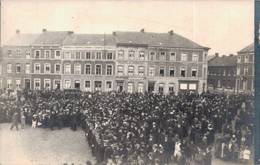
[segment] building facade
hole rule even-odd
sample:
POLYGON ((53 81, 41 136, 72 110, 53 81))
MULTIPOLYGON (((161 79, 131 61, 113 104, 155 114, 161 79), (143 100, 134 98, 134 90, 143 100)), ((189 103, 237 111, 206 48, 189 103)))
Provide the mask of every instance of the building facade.
POLYGON ((237 92, 250 93, 254 92, 254 44, 251 44, 238 52, 237 63, 237 73, 236 86, 236 90, 237 92))
POLYGON ((224 55, 220 57, 218 54, 214 54, 216 55, 208 61, 208 88, 209 90, 220 91, 224 91, 235 92, 236 82, 236 78, 237 60, 237 56, 233 55, 232 54, 228 56, 224 55))
POLYGON ((168 94, 169 93, 176 93, 184 91, 192 91, 201 93, 207 89, 207 53, 209 48, 198 45, 198 44, 171 31, 167 33, 150 33, 142 31, 138 32, 122 32, 118 31, 111 34, 75 34, 72 32, 53 32, 43 29, 43 32, 31 38, 30 42, 19 41, 23 46, 30 53, 26 54, 24 49, 20 51, 25 54, 19 58, 11 56, 21 63, 19 76, 9 70, 19 69, 19 65, 14 60, 10 67, 11 57, 8 57, 10 45, 16 50, 20 48, 16 41, 18 36, 15 36, 11 43, 4 46, 4 58, 1 65, 8 69, 2 71, 2 87, 12 89, 17 89, 10 85, 10 80, 3 80, 3 77, 10 77, 12 83, 18 78, 22 79, 23 83, 20 83, 19 88, 42 89, 79 89, 83 91, 100 91, 137 92, 151 92, 168 94))

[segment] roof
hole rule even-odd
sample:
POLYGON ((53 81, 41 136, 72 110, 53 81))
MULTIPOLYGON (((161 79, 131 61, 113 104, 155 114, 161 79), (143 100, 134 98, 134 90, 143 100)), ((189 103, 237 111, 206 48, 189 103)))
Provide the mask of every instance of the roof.
POLYGON ((202 46, 182 36, 175 33, 169 34, 171 33, 162 33, 142 32, 127 32, 117 31, 114 33, 116 37, 116 42, 119 44, 136 44, 159 47, 166 47, 183 48, 202 49, 209 49, 209 48, 202 46))
POLYGON ((215 56, 215 57, 210 59, 208 62, 208 66, 236 66, 237 60, 237 56, 233 55, 226 56, 224 55, 220 57, 219 56, 215 56))
POLYGON ((249 53, 254 52, 254 43, 253 43, 249 45, 238 52, 239 53, 249 53))
POLYGON ((36 39, 39 35, 40 34, 17 34, 13 37, 3 45, 10 46, 28 46, 32 44, 36 39))
POLYGON ((46 31, 42 33, 41 33, 33 43, 33 45, 53 45, 51 44, 57 45, 61 45, 66 37, 71 33, 67 31, 46 31))
POLYGON ((111 34, 107 35, 108 34, 73 34, 68 37, 63 41, 63 45, 72 45, 77 46, 84 45, 92 45, 90 46, 97 45, 115 45, 115 39, 111 34))

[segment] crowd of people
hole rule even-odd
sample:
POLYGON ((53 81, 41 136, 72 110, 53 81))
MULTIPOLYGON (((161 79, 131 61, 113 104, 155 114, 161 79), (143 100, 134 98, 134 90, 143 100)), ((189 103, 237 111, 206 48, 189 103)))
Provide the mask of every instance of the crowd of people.
POLYGON ((253 97, 249 95, 235 94, 237 95, 214 94, 206 93, 202 94, 186 93, 175 95, 165 95, 149 93, 133 93, 135 94, 110 92, 111 93, 93 93, 74 91, 25 91, 17 99, 1 97, 0 104, 5 105, 0 108, 0 122, 11 121, 14 113, 17 112, 22 120, 33 127, 38 127, 54 129, 54 128, 71 127, 74 131, 80 126, 85 130, 87 139, 93 155, 96 159, 98 164, 159 164, 169 164, 173 162, 184 165, 189 164, 207 165, 211 164, 212 157, 234 162, 241 161, 246 162, 250 160, 251 156, 254 108, 253 97))

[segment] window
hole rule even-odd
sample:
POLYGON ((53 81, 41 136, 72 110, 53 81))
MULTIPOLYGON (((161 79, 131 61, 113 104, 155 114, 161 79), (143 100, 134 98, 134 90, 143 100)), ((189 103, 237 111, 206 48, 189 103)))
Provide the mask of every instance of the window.
POLYGON ((78 74, 77 75, 81 74, 81 64, 74 64, 74 74, 78 74))
POLYGON ((71 59, 71 53, 69 52, 64 52, 64 59, 71 59))
POLYGON ((81 52, 81 59, 86 59, 86 53, 85 52, 81 52))
POLYGON ((128 75, 134 75, 134 66, 128 66, 128 75))
POLYGON ((7 79, 7 88, 10 89, 12 88, 12 79, 7 79))
POLYGON ((122 65, 118 65, 117 70, 118 75, 123 75, 124 73, 124 67, 122 65))
POLYGON ((155 60, 155 52, 150 52, 150 60, 153 60, 151 61, 155 60))
POLYGON ((144 84, 142 83, 138 83, 138 91, 139 93, 143 93, 144 91, 144 84))
POLYGON ((30 74, 30 69, 31 71, 30 64, 26 64, 25 68, 25 72, 26 74, 30 74))
POLYGON ((247 63, 249 62, 249 58, 246 54, 244 62, 247 63))
POLYGON ((240 67, 238 65, 237 70, 237 75, 240 75, 241 73, 240 74, 241 70, 240 72, 240 67))
POLYGON ((90 75, 91 73, 91 65, 87 64, 85 67, 85 74, 90 75))
POLYGON ((91 53, 90 52, 86 52, 86 59, 91 59, 91 53))
POLYGON ((44 79, 44 88, 48 90, 52 89, 51 88, 51 80, 49 79, 44 79))
POLYGON ((44 73, 46 74, 50 74, 51 72, 51 65, 48 63, 44 65, 44 73))
POLYGON ((180 83, 180 89, 183 90, 187 90, 188 88, 188 84, 186 83, 180 83))
POLYGON ((7 73, 12 73, 12 64, 7 64, 7 73))
POLYGON ((60 59, 61 57, 61 52, 58 50, 56 50, 55 53, 55 59, 60 59))
POLYGON ((144 66, 139 66, 138 69, 138 74, 139 76, 143 76, 144 74, 144 69, 145 71, 144 66))
POLYGON ((241 61, 241 56, 238 56, 237 58, 237 62, 240 63, 241 61))
POLYGON ((174 77, 175 75, 175 70, 172 66, 170 69, 170 77, 174 77))
POLYGON ((175 84, 171 83, 169 85, 169 93, 174 93, 174 85, 175 84))
POLYGON ((34 64, 34 73, 40 73, 40 64, 36 63, 38 64, 34 64))
POLYGON ((45 58, 48 59, 50 58, 50 54, 51 54, 49 50, 45 50, 45 58))
POLYGON ((166 60, 166 52, 160 52, 160 60, 166 60))
POLYGON ((100 81, 95 81, 95 91, 101 91, 102 87, 102 82, 100 81))
POLYGON ((135 53, 136 52, 132 50, 130 51, 129 52, 129 59, 134 59, 135 53))
POLYGON ((187 61, 187 54, 183 54, 185 53, 181 54, 181 61, 187 61))
POLYGON ((109 52, 107 54, 107 58, 108 60, 112 60, 113 58, 113 53, 109 52))
POLYGON ((88 92, 89 91, 91 90, 91 86, 90 81, 85 81, 85 88, 88 92))
POLYGON ((0 89, 4 88, 3 87, 3 82, 1 78, 0 80, 0 89))
POLYGON ((165 68, 164 67, 160 67, 160 70, 159 75, 163 77, 165 73, 165 68))
POLYGON ((40 90, 41 88, 40 79, 34 79, 34 90, 40 90))
POLYGON ((161 92, 161 95, 164 91, 164 85, 165 84, 161 83, 160 82, 158 90, 160 94, 161 92))
POLYGON ((40 58, 40 52, 41 51, 37 50, 35 52, 35 58, 38 59, 40 58))
POLYGON ((71 81, 69 80, 65 80, 64 87, 66 89, 72 88, 71 87, 71 81))
POLYGON ((107 75, 112 75, 112 65, 107 65, 106 72, 107 75))
POLYGON ((101 59, 102 55, 102 53, 100 52, 96 52, 96 59, 101 59))
POLYGON ((197 69, 196 68, 192 68, 192 69, 191 73, 192 77, 197 77, 197 69))
POLYGON ((76 59, 80 59, 81 55, 81 53, 80 52, 76 52, 76 59))
POLYGON ((128 85, 127 92, 129 93, 133 93, 133 83, 129 82, 128 85))
POLYGON ((16 89, 21 89, 21 81, 22 80, 18 79, 16 81, 16 89))
POLYGON ((17 56, 21 56, 21 49, 17 49, 17 56))
POLYGON ((97 75, 101 75, 101 65, 96 65, 96 70, 95 68, 96 74, 97 75))
POLYGON ((207 60, 207 53, 205 51, 204 56, 204 60, 207 60))
POLYGON ((189 86, 189 90, 196 90, 197 88, 197 84, 193 83, 190 83, 189 86))
POLYGON ((192 61, 194 62, 198 62, 198 55, 196 54, 192 54, 192 61))
POLYGON ((106 84, 106 90, 107 92, 112 91, 112 82, 111 81, 107 81, 106 84))
POLYGON ((140 60, 144 60, 145 59, 145 55, 144 51, 140 51, 139 54, 139 58, 140 60))
POLYGON ((75 79, 74 84, 75 89, 80 89, 80 80, 76 80, 75 79))
POLYGON ((248 67, 246 65, 244 68, 244 75, 248 75, 248 67))
POLYGON ((55 64, 55 73, 58 74, 60 73, 61 69, 61 65, 59 64, 55 64))
POLYGON ((182 67, 180 70, 181 74, 181 77, 186 77, 186 68, 182 67))
POLYGON ((21 71, 21 65, 22 64, 18 63, 16 65, 16 73, 20 73, 21 71))
POLYGON ((171 52, 170 55, 170 61, 176 61, 176 53, 175 52, 171 52))
POLYGON ((25 52, 26 56, 26 59, 30 59, 30 50, 26 50, 25 52))
POLYGON ((155 68, 153 67, 149 67, 149 76, 154 76, 155 74, 155 68))
POLYGON ((7 50, 7 52, 8 56, 12 56, 12 50, 7 50))
POLYGON ((61 80, 54 80, 54 87, 52 88, 56 89, 60 89, 61 82, 59 81, 61 80))
POLYGON ((0 76, 2 73, 2 65, 0 63, 0 76))
POLYGON ((64 67, 64 74, 71 74, 71 65, 69 64, 65 64, 64 67))
POLYGON ((123 59, 124 57, 124 50, 119 50, 118 53, 118 57, 119 59, 123 59))

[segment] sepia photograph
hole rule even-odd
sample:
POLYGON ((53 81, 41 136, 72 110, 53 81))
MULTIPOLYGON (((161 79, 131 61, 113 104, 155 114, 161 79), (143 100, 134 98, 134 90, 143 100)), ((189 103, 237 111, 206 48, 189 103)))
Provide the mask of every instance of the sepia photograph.
POLYGON ((259 152, 255 146, 259 140, 254 138, 255 130, 255 99, 255 21, 254 17, 255 5, 254 0, 138 0, 11 0, 0 0, 0 114, 0 165, 249 165, 256 164, 254 154, 259 152))

